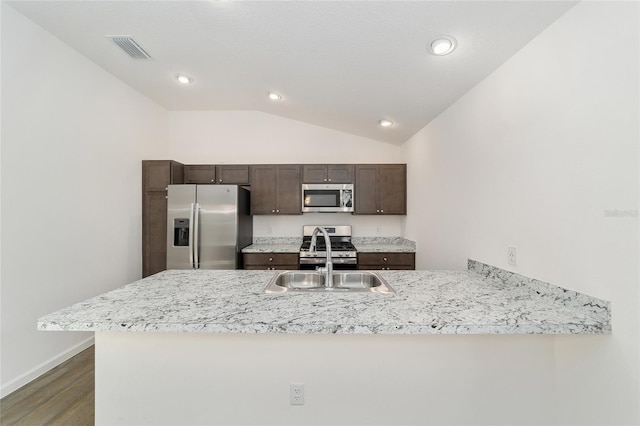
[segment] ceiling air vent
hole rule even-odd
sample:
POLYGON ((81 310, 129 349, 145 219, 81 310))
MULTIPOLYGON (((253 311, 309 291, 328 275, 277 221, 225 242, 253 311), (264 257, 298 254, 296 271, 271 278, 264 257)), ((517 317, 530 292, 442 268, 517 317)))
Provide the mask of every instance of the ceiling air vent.
POLYGON ((132 37, 128 36, 106 36, 112 39, 114 43, 124 50, 128 55, 135 59, 151 59, 151 57, 139 44, 134 41, 132 37))

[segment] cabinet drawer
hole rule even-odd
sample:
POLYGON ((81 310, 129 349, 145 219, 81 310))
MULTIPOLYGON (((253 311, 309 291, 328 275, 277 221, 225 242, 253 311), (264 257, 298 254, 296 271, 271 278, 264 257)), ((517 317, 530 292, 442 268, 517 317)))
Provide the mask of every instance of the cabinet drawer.
POLYGON ((265 266, 278 265, 284 265, 288 266, 292 265, 296 265, 295 269, 297 269, 299 254, 297 253, 246 253, 244 256, 244 264, 247 268, 245 269, 250 269, 249 266, 261 266, 265 266))
POLYGON ((298 270, 299 266, 297 264, 293 265, 275 265, 271 266, 267 265, 245 265, 245 270, 298 270))
POLYGON ((381 266, 388 265, 403 266, 401 265, 414 267, 415 261, 415 253, 359 253, 358 264, 364 266, 381 266))
POLYGON ((411 265, 359 265, 357 270, 373 270, 371 271, 378 270, 414 270, 415 268, 411 265))

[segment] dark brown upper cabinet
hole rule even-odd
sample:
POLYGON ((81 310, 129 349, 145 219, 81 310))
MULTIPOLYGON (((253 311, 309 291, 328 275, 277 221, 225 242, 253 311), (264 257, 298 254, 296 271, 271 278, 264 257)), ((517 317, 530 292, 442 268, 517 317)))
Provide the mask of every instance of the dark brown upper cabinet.
POLYGON ((250 167, 251 181, 251 214, 258 215, 297 214, 301 214, 301 165, 255 165, 250 167))
POLYGON ((333 164, 329 165, 317 164, 312 165, 303 165, 303 183, 353 183, 354 179, 354 165, 347 165, 333 164))
POLYGON ((184 166, 178 162, 167 160, 144 160, 142 163, 143 192, 166 191, 169 184, 176 183, 182 183, 184 178, 184 166))
POLYGON ((218 184, 228 184, 249 185, 250 181, 249 170, 249 165, 216 165, 216 180, 218 184))
POLYGON ((144 160, 142 164, 142 184, 143 188, 142 199, 142 273, 144 277, 157 273, 166 269, 167 215, 167 192, 169 184, 180 184, 184 182, 184 166, 174 161, 164 160, 144 160))
POLYGON ((406 164, 368 164, 368 165, 355 165, 356 180, 355 185, 355 214, 406 215, 406 164))
POLYGON ((250 183, 249 174, 249 165, 185 165, 185 184, 230 184, 247 185, 250 183))
POLYGON ((216 184, 216 169, 215 165, 184 165, 184 184, 216 184))

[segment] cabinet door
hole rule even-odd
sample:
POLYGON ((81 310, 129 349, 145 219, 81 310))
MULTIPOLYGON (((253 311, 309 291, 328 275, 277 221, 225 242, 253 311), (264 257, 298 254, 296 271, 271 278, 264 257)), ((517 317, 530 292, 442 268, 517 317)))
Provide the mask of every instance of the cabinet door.
POLYGON ((328 181, 334 183, 353 183, 354 179, 354 165, 328 165, 327 167, 328 181))
POLYGON ((170 184, 181 184, 185 183, 184 180, 184 165, 174 161, 170 162, 171 173, 170 184))
POLYGON ((316 164, 318 165, 303 165, 303 183, 324 183, 328 181, 327 165, 316 164))
POLYGON ((244 263, 245 267, 253 266, 258 267, 261 269, 266 269, 267 267, 282 266, 289 266, 298 263, 299 255, 298 253, 244 253, 244 263))
POLYGON ((167 220, 167 204, 166 193, 164 192, 147 192, 143 196, 143 277, 151 275, 166 269, 167 220))
POLYGON ((380 214, 406 215, 406 165, 402 164, 391 164, 389 165, 379 165, 379 204, 380 214))
POLYGON ((167 202, 166 198, 168 185, 173 183, 180 184, 184 182, 184 172, 183 165, 174 161, 164 160, 144 160, 142 164, 142 267, 143 278, 166 269, 166 242, 167 202))
POLYGON ((233 184, 246 185, 250 183, 249 174, 249 166, 245 165, 217 165, 216 168, 216 178, 218 184, 233 184))
POLYGON ((216 167, 213 165, 185 165, 184 168, 184 180, 186 184, 214 184, 216 181, 216 167))
POLYGON ((171 182, 171 176, 172 172, 171 165, 172 161, 156 160, 146 160, 142 162, 143 191, 147 192, 150 191, 166 191, 168 186, 171 182))
POLYGON ((356 165, 355 198, 355 214, 378 214, 379 212, 377 196, 378 195, 377 184, 378 169, 377 165, 356 165))
POLYGON ((258 165, 250 167, 251 181, 251 214, 276 214, 276 166, 270 165, 258 165))
POLYGON ((358 253, 358 264, 360 269, 415 269, 415 253, 376 252, 378 253, 358 253))
POLYGON ((301 175, 301 166, 297 165, 281 165, 277 167, 277 201, 276 214, 302 214, 301 175))

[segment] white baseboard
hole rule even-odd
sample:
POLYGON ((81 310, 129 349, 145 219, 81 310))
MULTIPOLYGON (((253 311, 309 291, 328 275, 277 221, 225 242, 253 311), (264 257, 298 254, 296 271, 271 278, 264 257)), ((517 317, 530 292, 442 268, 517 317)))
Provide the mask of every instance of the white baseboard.
POLYGON ((68 349, 30 370, 26 373, 8 383, 0 388, 0 398, 3 398, 47 372, 58 365, 76 355, 84 350, 94 344, 95 337, 93 336, 84 341, 68 349))

